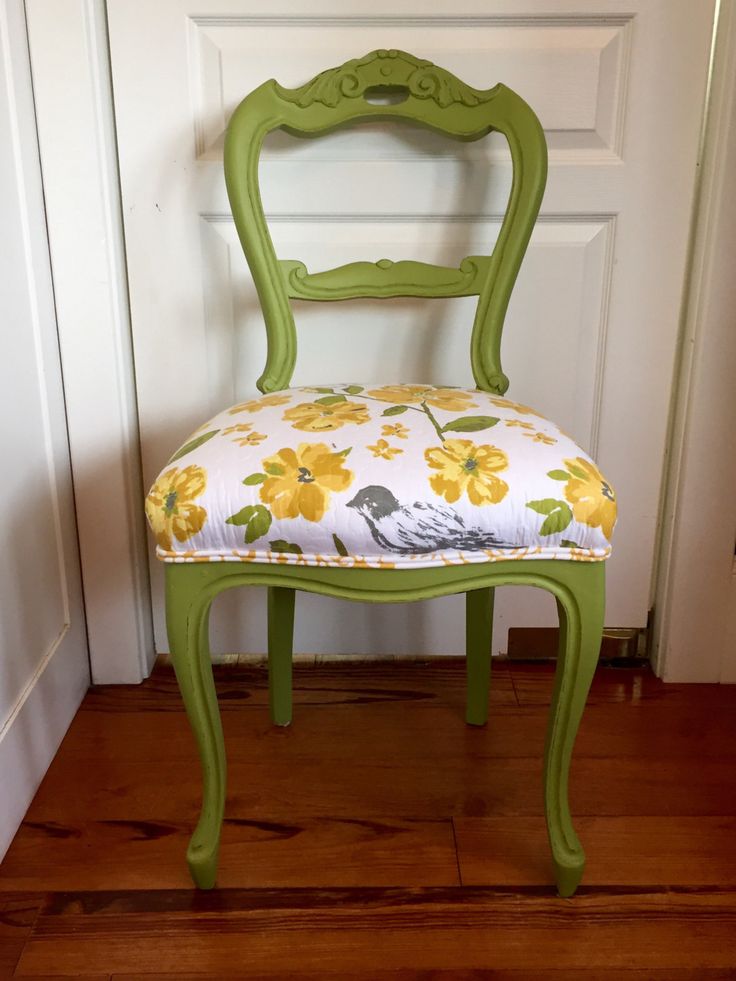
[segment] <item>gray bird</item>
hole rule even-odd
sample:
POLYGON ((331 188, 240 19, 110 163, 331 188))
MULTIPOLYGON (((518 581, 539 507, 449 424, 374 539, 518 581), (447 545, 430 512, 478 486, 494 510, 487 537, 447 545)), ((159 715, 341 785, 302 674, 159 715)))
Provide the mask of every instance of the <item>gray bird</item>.
POLYGON ((510 548, 514 546, 499 541, 492 533, 478 529, 466 528, 462 519, 452 508, 418 501, 409 506, 402 505, 388 488, 372 484, 360 490, 346 506, 355 509, 365 519, 375 542, 384 549, 405 554, 433 552, 443 550, 479 550, 489 548, 510 548))

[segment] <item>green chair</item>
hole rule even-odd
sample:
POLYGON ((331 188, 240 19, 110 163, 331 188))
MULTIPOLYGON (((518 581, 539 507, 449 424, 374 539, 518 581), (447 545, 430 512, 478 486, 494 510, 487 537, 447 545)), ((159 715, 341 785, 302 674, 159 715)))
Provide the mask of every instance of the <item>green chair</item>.
POLYGON ((257 385, 263 396, 226 409, 195 432, 165 466, 147 497, 146 510, 165 567, 168 634, 175 671, 200 752, 204 779, 202 812, 187 853, 193 881, 202 889, 214 886, 226 790, 225 751, 208 646, 208 617, 212 598, 228 588, 251 585, 268 586, 269 704, 274 724, 291 722, 291 663, 295 592, 301 590, 352 600, 394 604, 462 592, 466 593, 467 723, 481 726, 487 719, 494 587, 514 584, 539 586, 555 595, 561 625, 559 657, 544 760, 544 804, 557 886, 562 897, 574 894, 582 875, 585 856, 571 823, 567 786, 573 745, 598 656, 603 625, 604 569, 616 516, 615 494, 592 460, 569 437, 533 409, 503 398, 509 383, 500 366, 500 338, 508 301, 540 207, 546 178, 546 146, 540 123, 528 105, 504 84, 476 91, 445 70, 399 50, 379 50, 324 72, 296 90, 268 80, 244 99, 230 120, 225 147, 225 175, 234 219, 259 296, 268 336, 267 365, 257 385), (513 181, 506 213, 492 255, 467 257, 457 269, 410 261, 354 262, 329 271, 309 272, 301 262, 276 257, 261 206, 257 162, 264 137, 276 128, 310 138, 365 119, 419 124, 459 140, 476 140, 495 130, 507 137, 513 162, 513 181), (291 298, 331 301, 397 297, 478 297, 470 351, 475 389, 397 383, 397 379, 336 384, 318 378, 310 388, 289 388, 297 351, 291 298))

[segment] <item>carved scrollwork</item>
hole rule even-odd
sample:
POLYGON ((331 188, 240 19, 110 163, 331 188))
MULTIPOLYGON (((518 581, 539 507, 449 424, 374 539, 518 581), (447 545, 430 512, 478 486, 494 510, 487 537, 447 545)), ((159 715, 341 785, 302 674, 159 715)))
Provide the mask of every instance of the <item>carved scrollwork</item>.
POLYGON ((286 281, 289 297, 312 300, 337 300, 364 297, 413 296, 438 297, 452 297, 478 295, 485 281, 490 260, 485 256, 471 256, 463 259, 458 268, 440 266, 409 260, 394 261, 382 258, 375 263, 360 261, 317 273, 309 273, 304 263, 297 260, 281 260, 280 265, 286 281))
POLYGON ((340 66, 324 71, 300 88, 292 89, 279 88, 280 96, 305 108, 316 102, 334 109, 342 99, 353 99, 363 96, 370 88, 405 88, 414 97, 421 100, 430 99, 442 108, 456 104, 471 107, 490 100, 497 93, 498 87, 487 90, 474 89, 446 70, 398 49, 378 49, 359 59, 353 59, 340 66))

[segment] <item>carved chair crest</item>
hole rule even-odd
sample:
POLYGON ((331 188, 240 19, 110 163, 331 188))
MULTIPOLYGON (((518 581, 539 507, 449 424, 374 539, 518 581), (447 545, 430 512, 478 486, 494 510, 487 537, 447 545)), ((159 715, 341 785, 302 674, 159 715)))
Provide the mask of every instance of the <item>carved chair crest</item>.
POLYGON ((471 365, 478 388, 503 395, 509 385, 500 363, 501 332, 508 303, 540 206, 546 180, 547 154, 543 130, 534 112, 520 96, 500 82, 486 91, 471 87, 446 70, 401 50, 378 50, 321 73, 299 88, 286 89, 273 79, 262 84, 240 103, 229 122, 225 146, 225 177, 234 220, 260 299, 268 336, 267 364, 257 386, 265 393, 289 386, 296 356, 296 331, 289 299, 342 300, 363 297, 388 298, 398 296, 444 297, 479 296, 471 340, 471 365), (490 256, 467 256, 456 269, 410 260, 349 263, 332 270, 310 273, 299 260, 277 258, 263 212, 258 182, 258 161, 264 137, 278 127, 298 136, 316 136, 355 122, 370 120, 410 121, 464 141, 478 140, 492 131, 503 133, 510 147, 513 169, 512 189, 498 239, 490 256), (384 105, 368 100, 373 93, 396 93, 403 99, 384 105))

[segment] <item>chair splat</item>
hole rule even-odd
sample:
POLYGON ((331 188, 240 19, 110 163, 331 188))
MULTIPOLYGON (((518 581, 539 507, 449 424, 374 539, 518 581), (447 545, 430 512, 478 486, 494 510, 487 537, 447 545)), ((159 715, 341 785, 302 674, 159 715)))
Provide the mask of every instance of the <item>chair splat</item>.
POLYGON ((280 260, 289 298, 320 301, 331 301, 361 298, 417 297, 434 298, 446 298, 479 295, 487 278, 490 256, 469 256, 462 260, 458 269, 411 260, 394 261, 382 258, 376 262, 357 261, 317 273, 309 273, 304 263, 297 260, 280 260))

